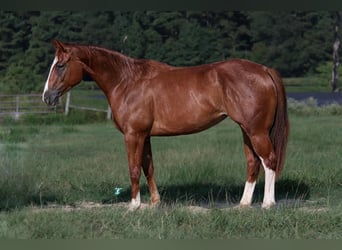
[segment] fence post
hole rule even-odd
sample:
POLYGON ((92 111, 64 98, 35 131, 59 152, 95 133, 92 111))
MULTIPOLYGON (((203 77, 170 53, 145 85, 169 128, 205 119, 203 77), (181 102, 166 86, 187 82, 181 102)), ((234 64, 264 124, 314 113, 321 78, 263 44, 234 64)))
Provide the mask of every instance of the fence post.
POLYGON ((19 111, 19 96, 17 95, 15 99, 16 103, 16 107, 15 116, 14 115, 16 121, 17 120, 19 119, 19 114, 20 116, 19 111))
POLYGON ((110 120, 112 115, 111 109, 110 105, 108 105, 107 112, 107 119, 110 120))
POLYGON ((15 99, 16 99, 16 113, 19 113, 19 96, 17 95, 15 99))
POLYGON ((69 114, 69 110, 70 102, 71 91, 69 91, 68 93, 67 91, 66 100, 65 111, 65 115, 68 115, 69 114))

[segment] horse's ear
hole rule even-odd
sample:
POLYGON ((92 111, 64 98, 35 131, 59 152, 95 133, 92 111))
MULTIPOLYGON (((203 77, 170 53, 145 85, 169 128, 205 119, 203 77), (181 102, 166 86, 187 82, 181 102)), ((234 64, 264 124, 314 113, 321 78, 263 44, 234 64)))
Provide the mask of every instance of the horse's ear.
POLYGON ((63 51, 63 52, 67 52, 66 45, 60 41, 54 39, 53 38, 52 43, 57 51, 57 49, 59 49, 63 51))

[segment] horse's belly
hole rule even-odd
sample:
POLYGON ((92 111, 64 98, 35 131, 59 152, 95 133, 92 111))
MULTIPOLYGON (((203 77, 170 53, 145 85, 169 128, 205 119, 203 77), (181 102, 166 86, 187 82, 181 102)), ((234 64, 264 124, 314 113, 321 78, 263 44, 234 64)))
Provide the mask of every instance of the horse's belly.
POLYGON ((216 114, 208 115, 205 117, 192 117, 190 114, 190 117, 175 117, 175 119, 169 120, 170 119, 160 120, 156 120, 153 124, 152 130, 151 131, 151 135, 160 136, 170 136, 175 135, 190 134, 199 132, 209 128, 215 125, 227 117, 226 113, 218 113, 216 114))

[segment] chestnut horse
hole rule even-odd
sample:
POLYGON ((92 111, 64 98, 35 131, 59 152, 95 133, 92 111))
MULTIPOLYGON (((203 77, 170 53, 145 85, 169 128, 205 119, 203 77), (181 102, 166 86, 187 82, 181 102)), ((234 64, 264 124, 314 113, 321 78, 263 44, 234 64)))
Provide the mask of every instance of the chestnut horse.
POLYGON ((192 67, 175 67, 152 60, 130 58, 120 53, 96 46, 90 46, 69 44, 54 40, 53 44, 56 50, 55 55, 45 86, 42 98, 49 105, 56 105, 59 98, 77 84, 84 79, 93 79, 103 91, 107 98, 112 111, 112 118, 118 130, 123 133, 127 152, 131 185, 131 201, 129 209, 134 210, 141 206, 139 181, 142 168, 147 180, 151 197, 151 205, 160 203, 160 196, 155 182, 150 137, 155 136, 166 136, 190 134, 202 131, 220 122, 228 116, 240 126, 243 135, 244 149, 247 161, 247 178, 243 194, 239 206, 250 206, 259 170, 261 165, 265 172, 265 184, 262 208, 269 208, 275 204, 275 182, 283 167, 289 130, 289 124, 285 91, 279 74, 273 69, 247 60, 235 59, 192 67))

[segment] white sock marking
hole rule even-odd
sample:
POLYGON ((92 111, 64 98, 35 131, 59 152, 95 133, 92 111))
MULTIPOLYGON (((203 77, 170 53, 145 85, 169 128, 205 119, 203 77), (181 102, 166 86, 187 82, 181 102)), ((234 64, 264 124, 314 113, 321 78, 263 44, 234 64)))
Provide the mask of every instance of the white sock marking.
POLYGON ((45 85, 42 97, 43 102, 44 101, 44 97, 45 93, 48 89, 49 78, 50 78, 53 67, 54 67, 58 60, 57 55, 54 59, 50 68, 49 74, 47 79, 45 85))
POLYGON ((141 204, 140 195, 140 191, 139 191, 136 196, 136 198, 132 198, 131 202, 129 206, 129 210, 132 211, 133 211, 139 208, 141 204))
POLYGON ((269 208, 273 205, 275 204, 275 171, 274 171, 266 166, 263 159, 260 157, 265 173, 265 178, 264 197, 262 207, 265 208, 269 208))
POLYGON ((240 201, 240 205, 247 206, 251 205, 252 201, 253 193, 255 188, 256 182, 257 181, 251 182, 246 181, 243 194, 241 199, 240 201))

